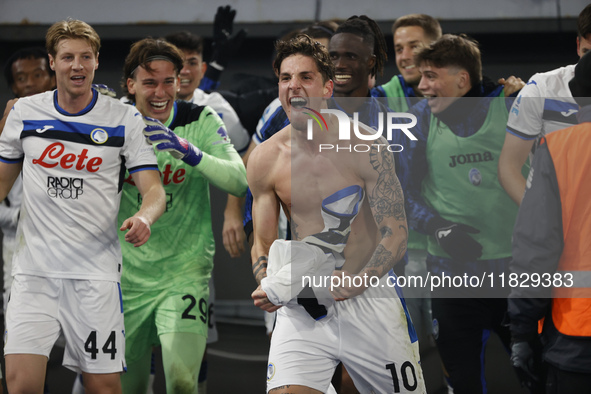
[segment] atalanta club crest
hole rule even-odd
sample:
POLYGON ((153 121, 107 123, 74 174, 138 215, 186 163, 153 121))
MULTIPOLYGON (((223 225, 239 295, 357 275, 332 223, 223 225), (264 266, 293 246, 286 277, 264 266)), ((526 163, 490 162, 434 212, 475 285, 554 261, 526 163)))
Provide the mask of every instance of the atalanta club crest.
POLYGON ((100 144, 104 144, 108 139, 108 134, 105 130, 98 128, 91 131, 90 136, 91 138, 95 143, 100 144))
POLYGON ((469 172, 469 179, 471 183, 475 186, 479 186, 481 184, 482 180, 482 175, 478 169, 474 168, 472 168, 469 172))
POLYGON ((275 371, 275 367, 273 363, 269 363, 267 369, 267 381, 269 381, 274 377, 275 371))

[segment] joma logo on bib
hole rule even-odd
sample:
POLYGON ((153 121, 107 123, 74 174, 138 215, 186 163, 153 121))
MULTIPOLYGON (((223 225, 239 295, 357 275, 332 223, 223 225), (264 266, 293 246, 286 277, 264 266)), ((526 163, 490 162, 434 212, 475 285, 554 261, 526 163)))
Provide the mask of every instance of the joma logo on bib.
POLYGON ((450 156, 451 161, 449 164, 450 167, 455 167, 458 165, 462 165, 466 164, 477 163, 485 161, 493 161, 494 158, 491 152, 487 151, 482 153, 473 153, 456 155, 450 156))
POLYGON ((98 171, 103 160, 99 157, 88 158, 88 150, 84 149, 77 155, 74 153, 65 153, 65 148, 63 144, 59 142, 56 142, 46 147, 46 148, 38 159, 33 159, 31 163, 40 165, 46 168, 51 168, 59 166, 65 169, 75 168, 76 170, 81 171, 85 169, 89 172, 94 172, 98 171))

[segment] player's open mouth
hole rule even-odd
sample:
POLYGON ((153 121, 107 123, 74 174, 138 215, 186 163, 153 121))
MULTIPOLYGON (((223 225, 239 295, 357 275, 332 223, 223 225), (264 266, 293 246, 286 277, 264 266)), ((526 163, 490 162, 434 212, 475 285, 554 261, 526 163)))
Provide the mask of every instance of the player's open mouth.
POLYGON ((434 104, 435 101, 437 97, 438 96, 434 95, 424 94, 424 98, 427 99, 427 103, 430 105, 434 104))
POLYGON ((335 83, 339 84, 343 84, 348 82, 351 78, 351 75, 349 74, 336 74, 335 77, 335 83))
POLYGON ((437 106, 444 102, 446 101, 441 99, 443 98, 436 96, 438 95, 430 94, 425 94, 424 97, 427 101, 427 104, 432 108, 437 106))
POLYGON ((70 78, 74 83, 78 84, 82 84, 84 82, 85 78, 85 76, 77 75, 70 78))
POLYGON ((191 82, 191 80, 189 79, 181 79, 180 81, 181 85, 189 85, 191 82))
POLYGON ((403 67, 405 71, 406 70, 413 70, 417 67, 413 64, 411 65, 410 65, 403 67))
POLYGON ((150 105, 157 110, 161 110, 165 109, 168 103, 168 99, 167 101, 159 102, 152 101, 151 100, 150 105))
POLYGON ((307 100, 302 97, 292 97, 290 100, 290 102, 291 106, 297 109, 300 109, 307 105, 307 100))

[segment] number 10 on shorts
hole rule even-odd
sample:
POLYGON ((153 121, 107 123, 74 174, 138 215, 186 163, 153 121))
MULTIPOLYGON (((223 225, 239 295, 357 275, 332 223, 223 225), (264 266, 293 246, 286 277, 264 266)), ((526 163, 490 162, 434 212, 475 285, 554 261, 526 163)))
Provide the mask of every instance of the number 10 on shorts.
MULTIPOLYGON (((84 350, 91 355, 91 359, 97 359, 97 355, 99 352, 97 345, 97 332, 92 330, 86 341, 84 346, 84 350)), ((117 352, 116 345, 116 336, 115 331, 111 331, 111 332, 107 340, 102 347, 102 353, 106 354, 110 354, 112 360, 114 360, 117 352)))
MULTIPOLYGON (((400 372, 402 383, 406 391, 412 391, 417 390, 418 382, 414 366, 411 362, 407 361, 400 366, 400 372)), ((394 392, 399 393, 401 392, 399 375, 397 369, 396 364, 392 363, 386 365, 386 369, 390 370, 392 376, 394 387, 394 392)))

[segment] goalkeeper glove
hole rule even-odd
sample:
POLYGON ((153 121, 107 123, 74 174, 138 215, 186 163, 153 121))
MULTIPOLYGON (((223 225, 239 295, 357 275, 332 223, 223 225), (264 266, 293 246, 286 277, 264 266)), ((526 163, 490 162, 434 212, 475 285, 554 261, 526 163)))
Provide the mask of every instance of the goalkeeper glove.
POLYGON ((199 164, 203 156, 203 152, 185 139, 178 136, 171 130, 165 126, 158 120, 148 117, 143 117, 146 127, 143 133, 147 138, 148 142, 154 145, 157 151, 167 151, 174 157, 183 161, 191 166, 195 166, 199 164))

